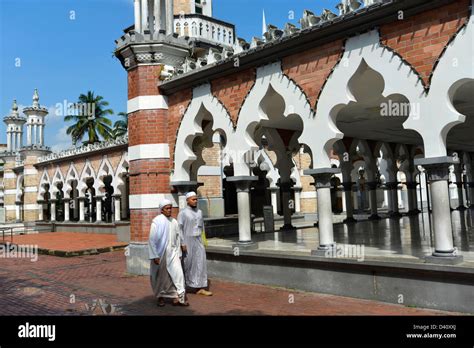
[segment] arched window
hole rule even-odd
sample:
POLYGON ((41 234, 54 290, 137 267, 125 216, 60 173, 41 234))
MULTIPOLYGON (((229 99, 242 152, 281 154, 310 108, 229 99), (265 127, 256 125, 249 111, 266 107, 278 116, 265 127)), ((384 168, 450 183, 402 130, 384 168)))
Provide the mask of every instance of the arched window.
POLYGON ((178 23, 176 23, 176 27, 175 32, 179 35, 181 35, 181 25, 178 21, 178 23))
POLYGON ((189 26, 187 22, 185 22, 184 25, 184 36, 189 36, 189 26))
POLYGON ((199 36, 202 36, 203 34, 203 25, 201 22, 199 25, 199 36))
POLYGON ((195 37, 197 36, 197 27, 196 22, 192 22, 192 36, 195 37))

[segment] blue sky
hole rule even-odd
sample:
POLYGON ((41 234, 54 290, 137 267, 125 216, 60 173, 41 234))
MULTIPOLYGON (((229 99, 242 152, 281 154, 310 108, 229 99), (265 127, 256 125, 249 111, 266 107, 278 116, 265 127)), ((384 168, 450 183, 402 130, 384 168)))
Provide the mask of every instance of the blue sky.
MULTIPOLYGON (((115 113, 126 111, 127 91, 126 73, 117 59, 113 58, 114 40, 122 35, 123 29, 133 24, 133 0, 0 0, 0 110, 2 118, 10 113, 12 100, 16 98, 20 107, 31 105, 34 88, 39 88, 41 105, 53 111, 47 117, 45 142, 55 150, 71 147, 70 137, 64 132, 67 127, 62 116, 52 114, 59 105, 75 102, 80 94, 91 90, 103 96, 110 104, 115 113)), ((267 23, 283 27, 286 22, 297 23, 305 8, 318 13, 325 7, 335 11, 337 0, 213 0, 214 17, 235 24, 238 36, 250 41, 252 36, 261 36, 262 26, 262 10, 265 10, 267 23)), ((6 143, 5 124, 1 121, 0 130, 0 143, 6 143)))

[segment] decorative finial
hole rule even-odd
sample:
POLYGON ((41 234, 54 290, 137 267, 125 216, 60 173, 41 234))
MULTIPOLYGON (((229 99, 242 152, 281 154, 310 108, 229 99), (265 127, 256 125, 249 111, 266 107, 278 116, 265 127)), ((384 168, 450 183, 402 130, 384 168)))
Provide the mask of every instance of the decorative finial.
POLYGON ((33 101, 33 107, 37 108, 38 106, 39 108, 39 97, 38 90, 36 89, 34 90, 33 101))
POLYGON ((13 100, 12 109, 12 115, 14 116, 18 116, 18 109, 17 100, 15 100, 17 99, 13 100))

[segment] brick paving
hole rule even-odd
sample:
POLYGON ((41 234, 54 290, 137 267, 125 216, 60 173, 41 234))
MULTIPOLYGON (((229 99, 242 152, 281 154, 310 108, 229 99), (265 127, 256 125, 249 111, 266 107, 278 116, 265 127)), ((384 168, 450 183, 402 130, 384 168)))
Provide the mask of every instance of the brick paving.
MULTIPOLYGON (((20 245, 37 245, 39 249, 43 249, 68 252, 116 247, 126 247, 129 243, 118 242, 116 234, 93 234, 85 233, 63 232, 52 232, 50 233, 44 233, 21 235, 17 235, 13 236, 13 243, 20 245)), ((9 237, 6 241, 10 241, 9 237)))
POLYGON ((156 302, 152 295, 148 276, 133 276, 125 273, 125 256, 123 251, 69 258, 62 258, 41 254, 37 262, 32 262, 28 259, 0 258, 0 315, 104 315, 108 314, 121 315, 445 315, 454 313, 414 308, 372 301, 355 299, 337 296, 304 292, 258 285, 241 284, 212 278, 211 290, 216 294, 212 297, 206 297, 190 294, 189 299, 191 306, 187 308, 174 307, 170 305, 160 308, 155 305, 156 302))

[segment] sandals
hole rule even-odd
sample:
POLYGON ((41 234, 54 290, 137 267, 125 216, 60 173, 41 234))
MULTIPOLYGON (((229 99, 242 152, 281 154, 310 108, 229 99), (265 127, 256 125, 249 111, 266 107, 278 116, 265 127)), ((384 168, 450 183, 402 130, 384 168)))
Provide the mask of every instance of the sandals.
POLYGON ((184 293, 180 295, 177 296, 179 296, 178 298, 173 300, 173 306, 182 306, 186 307, 189 306, 189 302, 188 302, 185 294, 184 293))
POLYGON ((157 304, 158 307, 163 307, 165 306, 165 302, 163 298, 159 298, 157 304))

